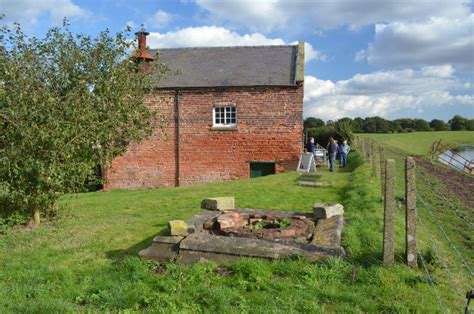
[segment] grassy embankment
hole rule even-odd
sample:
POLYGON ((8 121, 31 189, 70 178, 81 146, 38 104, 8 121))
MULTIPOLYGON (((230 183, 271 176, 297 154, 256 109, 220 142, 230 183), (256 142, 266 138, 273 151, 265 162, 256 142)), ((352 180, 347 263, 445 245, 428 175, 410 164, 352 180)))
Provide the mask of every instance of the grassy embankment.
MULTIPOLYGON (((444 281, 457 296, 456 297, 459 302, 465 299, 466 292, 474 287, 474 279, 472 271, 474 270, 474 209, 457 197, 450 182, 463 178, 463 182, 469 182, 461 188, 469 190, 474 186, 474 178, 443 165, 435 161, 430 161, 431 164, 448 169, 444 178, 437 177, 420 165, 417 166, 417 183, 418 197, 417 204, 419 220, 417 227, 419 236, 418 246, 432 255, 435 267, 429 270, 437 285, 444 281)), ((377 151, 379 146, 385 146, 385 157, 395 159, 397 176, 396 185, 396 194, 400 199, 404 194, 404 163, 406 155, 418 155, 424 159, 433 142, 442 139, 442 143, 447 143, 454 147, 462 145, 474 145, 474 132, 467 131, 453 132, 427 132, 396 134, 363 134, 362 136, 370 138, 376 141, 377 151)))
MULTIPOLYGON (((332 182, 332 188, 320 189, 300 187, 295 184, 299 174, 290 173, 254 179, 170 189, 102 192, 66 196, 60 201, 60 218, 29 232, 14 232, 0 237, 0 312, 38 312, 116 310, 148 310, 162 312, 323 312, 334 311, 353 312, 408 311, 435 312, 439 310, 434 291, 423 271, 410 269, 401 262, 404 248, 402 214, 397 215, 397 263, 389 268, 381 265, 383 211, 379 193, 380 187, 378 181, 370 178, 370 171, 356 152, 351 154, 351 169, 331 174, 324 168, 322 180, 332 182), (200 201, 205 197, 233 195, 239 207, 245 207, 309 211, 315 201, 334 201, 344 203, 347 222, 343 234, 343 244, 349 256, 345 259, 333 259, 323 263, 314 264, 299 260, 269 261, 244 259, 226 266, 231 275, 221 275, 214 264, 199 264, 191 266, 169 264, 164 267, 142 261, 136 256, 139 250, 150 245, 152 237, 165 229, 167 221, 173 219, 185 219, 198 212, 200 201)), ((462 306, 446 280, 441 276, 436 285, 443 294, 443 306, 459 312, 462 306)), ((438 266, 424 251, 431 270, 437 270, 438 266)))

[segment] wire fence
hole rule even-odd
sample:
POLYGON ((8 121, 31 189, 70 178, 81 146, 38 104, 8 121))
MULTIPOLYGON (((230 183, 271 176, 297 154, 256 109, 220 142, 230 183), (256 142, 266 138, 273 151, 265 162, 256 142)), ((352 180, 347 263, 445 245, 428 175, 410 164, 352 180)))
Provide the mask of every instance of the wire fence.
MULTIPOLYGON (((447 232, 447 228, 452 231, 437 215, 440 209, 449 208, 456 216, 467 231, 470 232, 474 229, 474 223, 467 212, 453 202, 429 177, 426 173, 427 170, 421 165, 416 170, 416 176, 424 189, 417 189, 416 194, 418 212, 417 215, 417 221, 421 231, 429 242, 428 247, 431 248, 437 261, 441 263, 442 268, 437 269, 437 274, 442 275, 445 279, 446 285, 452 289, 457 299, 463 304, 467 306, 465 295, 462 290, 472 288, 474 276, 473 270, 468 258, 464 255, 466 251, 469 252, 469 248, 464 247, 462 243, 452 239, 453 235, 458 241, 457 234, 447 232), (433 233, 433 228, 438 231, 433 233), (441 240, 437 238, 441 235, 441 240), (453 263, 455 259, 458 263, 453 263)), ((442 298, 444 294, 440 292, 434 279, 434 273, 429 271, 429 264, 418 249, 418 254, 422 269, 428 279, 441 312, 446 312, 445 306, 442 298)), ((410 155, 399 149, 377 143, 389 156, 393 156, 397 160, 403 160, 410 155)), ((375 151, 368 152, 366 147, 373 147, 375 142, 373 141, 369 144, 365 142, 359 145, 361 150, 365 150, 364 154, 369 155, 375 151)), ((379 159, 387 159, 381 155, 379 159)), ((369 159, 375 158, 375 156, 370 156, 369 159)), ((468 252, 469 257, 473 258, 468 252)))

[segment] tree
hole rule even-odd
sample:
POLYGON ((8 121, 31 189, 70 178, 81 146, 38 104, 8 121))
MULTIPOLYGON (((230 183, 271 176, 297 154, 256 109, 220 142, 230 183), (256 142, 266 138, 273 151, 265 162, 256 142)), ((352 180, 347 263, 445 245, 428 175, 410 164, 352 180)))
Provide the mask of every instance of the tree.
POLYGON ((317 128, 325 126, 325 125, 324 121, 318 118, 310 117, 306 118, 303 123, 304 129, 317 128))
POLYGON ((364 121, 365 120, 359 117, 358 117, 353 120, 353 132, 356 133, 362 133, 363 131, 364 121))
POLYGON ((415 119, 413 120, 414 128, 417 131, 431 131, 431 130, 430 126, 428 122, 422 119, 415 119))
POLYGON ((466 129, 466 130, 470 131, 474 131, 474 119, 468 119, 470 120, 466 120, 466 125, 465 123, 466 129))
POLYGON ((94 169, 98 164, 105 166, 115 157, 123 153, 131 141, 139 141, 151 133, 154 115, 145 104, 145 95, 150 92, 153 85, 152 71, 143 71, 143 65, 129 60, 126 56, 133 43, 127 39, 129 30, 112 36, 108 31, 101 32, 96 38, 80 34, 75 36, 70 32, 66 20, 61 28, 50 28, 44 39, 28 38, 17 23, 13 27, 3 26, 0 31, 0 199, 3 216, 15 211, 32 214, 37 225, 40 221, 40 211, 48 211, 63 193, 80 190, 86 180, 94 180, 94 169))
POLYGON ((354 137, 351 124, 352 120, 350 119, 341 119, 336 122, 335 127, 335 128, 337 132, 343 140, 347 140, 351 144, 354 138, 354 137))
POLYGON ((429 124, 430 127, 435 131, 442 131, 449 130, 449 125, 443 121, 438 119, 433 119, 429 124))
POLYGON ((466 128, 466 125, 467 119, 459 115, 455 115, 448 123, 449 123, 452 131, 463 130, 467 129, 466 128))

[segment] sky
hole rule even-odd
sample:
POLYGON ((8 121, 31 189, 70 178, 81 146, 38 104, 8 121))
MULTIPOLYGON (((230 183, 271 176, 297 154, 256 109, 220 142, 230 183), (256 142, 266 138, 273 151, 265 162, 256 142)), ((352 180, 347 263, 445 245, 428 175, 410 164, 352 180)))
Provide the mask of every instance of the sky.
POLYGON ((143 26, 151 33, 147 42, 151 49, 179 47, 281 45, 293 44, 300 40, 305 41, 305 74, 304 117, 316 117, 325 120, 333 120, 345 117, 358 117, 379 116, 387 119, 406 118, 441 119, 447 121, 456 113, 474 119, 474 1, 456 0, 229 0, 135 0, 0 0, 0 13, 6 15, 2 23, 20 22, 26 34, 41 37, 52 26, 60 25, 64 16, 70 20, 72 31, 94 35, 107 28, 113 32, 122 31, 128 24, 135 32, 143 26))

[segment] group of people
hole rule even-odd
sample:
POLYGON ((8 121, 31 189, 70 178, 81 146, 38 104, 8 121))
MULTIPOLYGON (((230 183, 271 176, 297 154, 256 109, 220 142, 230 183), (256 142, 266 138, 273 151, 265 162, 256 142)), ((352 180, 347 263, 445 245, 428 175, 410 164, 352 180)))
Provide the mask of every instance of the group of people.
MULTIPOLYGON (((350 151, 350 147, 345 139, 342 144, 343 145, 338 145, 337 140, 330 136, 328 144, 326 148, 328 152, 328 156, 330 168, 330 171, 333 172, 335 171, 335 163, 337 155, 339 155, 340 163, 341 168, 347 166, 347 157, 350 151)), ((308 153, 314 153, 316 148, 315 141, 314 137, 310 137, 306 145, 306 149, 308 153)))

